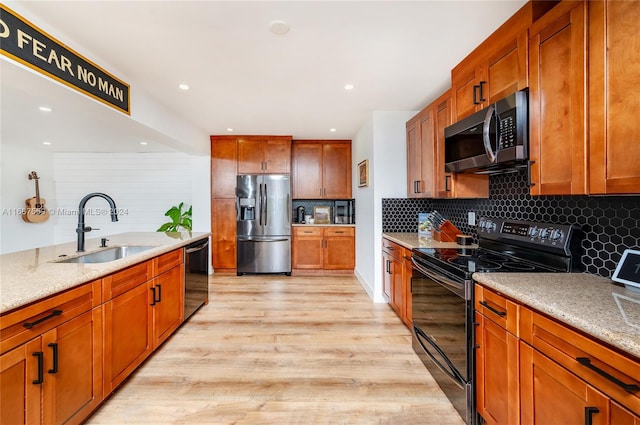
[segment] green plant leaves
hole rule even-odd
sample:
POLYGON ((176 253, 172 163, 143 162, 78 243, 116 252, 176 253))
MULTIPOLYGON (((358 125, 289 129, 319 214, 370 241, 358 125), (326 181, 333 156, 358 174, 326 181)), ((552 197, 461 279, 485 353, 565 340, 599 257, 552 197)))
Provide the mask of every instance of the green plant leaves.
POLYGON ((171 219, 171 221, 163 224, 156 230, 159 232, 175 232, 180 231, 180 227, 188 231, 192 231, 192 206, 190 206, 188 210, 183 212, 182 209, 185 203, 181 202, 178 206, 173 206, 163 214, 171 219))

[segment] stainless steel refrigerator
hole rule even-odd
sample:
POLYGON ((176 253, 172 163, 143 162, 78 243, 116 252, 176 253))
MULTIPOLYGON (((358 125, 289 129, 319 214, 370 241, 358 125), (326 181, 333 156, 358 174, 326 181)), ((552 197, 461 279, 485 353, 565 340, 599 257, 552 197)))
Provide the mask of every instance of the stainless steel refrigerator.
POLYGON ((291 196, 291 183, 289 175, 238 175, 236 186, 237 240, 237 275, 248 273, 278 273, 291 274, 291 217, 292 213, 291 196))

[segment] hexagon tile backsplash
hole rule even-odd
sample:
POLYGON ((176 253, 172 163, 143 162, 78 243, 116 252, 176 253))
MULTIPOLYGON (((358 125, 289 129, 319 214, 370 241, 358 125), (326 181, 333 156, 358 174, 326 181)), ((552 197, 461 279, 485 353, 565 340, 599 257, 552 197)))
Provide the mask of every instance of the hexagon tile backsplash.
POLYGON ((581 226, 584 234, 582 245, 584 251, 581 261, 586 272, 610 278, 624 250, 628 248, 640 249, 640 196, 602 196, 598 197, 578 196, 530 196, 526 181, 526 172, 490 176, 490 195, 488 199, 382 199, 382 232, 417 232, 417 213, 422 212, 438 211, 464 232, 476 236, 476 228, 468 225, 468 211, 474 211, 477 217, 495 217, 538 222, 564 224, 577 224, 581 226))

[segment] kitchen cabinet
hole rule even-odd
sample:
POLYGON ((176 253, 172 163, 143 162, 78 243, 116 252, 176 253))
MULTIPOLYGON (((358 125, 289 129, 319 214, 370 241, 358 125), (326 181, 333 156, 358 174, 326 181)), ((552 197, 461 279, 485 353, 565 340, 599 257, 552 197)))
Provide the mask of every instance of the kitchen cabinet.
POLYGON ((524 89, 528 86, 528 71, 527 66, 528 42, 527 29, 532 22, 549 8, 549 2, 528 2, 517 12, 474 50, 458 65, 451 71, 453 122, 457 122, 461 119, 516 91, 524 89))
POLYGON ((589 190, 590 194, 640 194, 640 144, 628 142, 637 139, 640 132, 640 122, 638 115, 640 108, 640 98, 637 92, 637 88, 640 81, 640 62, 637 57, 640 46, 640 33, 637 27, 640 17, 640 9, 637 2, 592 0, 587 3, 589 18, 589 190))
POLYGON ((292 191, 294 199, 351 199, 352 191, 351 140, 294 140, 292 150, 292 191))
POLYGON ((130 375, 182 322, 184 294, 184 271, 182 261, 182 248, 139 264, 102 279, 107 292, 113 297, 104 303, 104 338, 105 344, 104 365, 104 394, 108 395, 130 375), (174 267, 165 272, 167 267, 177 263, 174 267), (158 270, 165 273, 158 274, 158 270))
POLYGON ((211 211, 212 225, 212 262, 213 266, 216 271, 232 271, 236 269, 236 203, 235 199, 213 199, 211 211))
POLYGON ((100 281, 97 280, 7 314, 1 317, 2 339, 2 353, 0 357, 0 418, 2 423, 18 424, 37 423, 81 423, 98 405, 102 400, 102 313, 100 305, 100 281))
POLYGON ((211 195, 212 199, 231 199, 235 198, 236 177, 238 164, 237 163, 237 138, 233 137, 217 136, 211 136, 211 195))
POLYGON ((409 329, 413 329, 412 322, 412 318, 411 279, 412 275, 411 256, 411 251, 388 239, 383 238, 382 243, 383 277, 383 293, 387 297, 392 308, 409 329))
POLYGON ((444 129, 451 124, 451 92, 447 91, 406 123, 407 155, 407 193, 409 198, 487 198, 489 194, 489 179, 488 175, 445 173, 444 146, 444 129))
POLYGON ((562 2, 530 27, 530 55, 530 147, 532 195, 587 194, 587 121, 585 97, 588 87, 587 69, 586 4, 582 2, 562 2))
POLYGON ((476 284, 475 316, 477 325, 476 332, 476 387, 478 412, 487 423, 528 424, 569 423, 629 424, 637 425, 640 420, 640 369, 638 360, 560 322, 536 311, 491 289, 476 284))
POLYGON ((292 252, 292 268, 296 271, 331 270, 340 272, 353 271, 355 264, 355 228, 338 226, 317 227, 309 226, 297 226, 293 229, 292 252))
POLYGON ((238 174, 289 174, 291 171, 291 136, 242 136, 237 138, 237 147, 238 161, 237 170, 238 174))
POLYGON ((518 306, 496 293, 475 285, 475 307, 476 385, 476 404, 478 412, 488 424, 519 424, 519 350, 518 325, 518 306))

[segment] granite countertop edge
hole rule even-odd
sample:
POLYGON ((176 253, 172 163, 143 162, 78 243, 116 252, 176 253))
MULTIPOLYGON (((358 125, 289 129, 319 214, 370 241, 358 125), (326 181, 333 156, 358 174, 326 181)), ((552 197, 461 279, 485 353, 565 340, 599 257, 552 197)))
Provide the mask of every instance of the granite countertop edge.
POLYGON ((616 284, 610 279, 585 273, 474 273, 473 278, 476 282, 493 289, 529 307, 597 339, 621 351, 633 356, 640 361, 640 293, 616 284))
MULTIPOLYGON (((55 262, 63 258, 72 258, 77 256, 75 242, 42 247, 0 255, 0 315, 10 311, 129 267, 210 236, 211 232, 172 232, 168 233, 148 232, 129 232, 107 236, 109 248, 127 245, 136 245, 153 246, 153 248, 125 258, 109 262, 89 264, 55 262)), ((99 251, 99 238, 86 240, 86 254, 99 251)))

